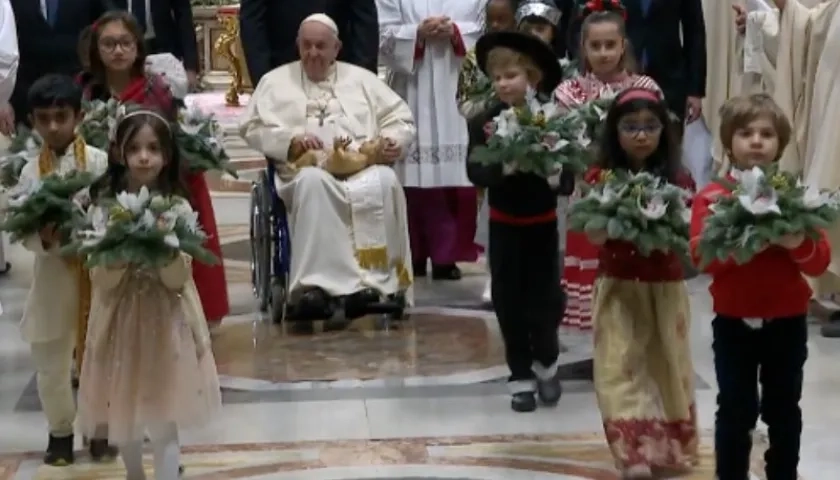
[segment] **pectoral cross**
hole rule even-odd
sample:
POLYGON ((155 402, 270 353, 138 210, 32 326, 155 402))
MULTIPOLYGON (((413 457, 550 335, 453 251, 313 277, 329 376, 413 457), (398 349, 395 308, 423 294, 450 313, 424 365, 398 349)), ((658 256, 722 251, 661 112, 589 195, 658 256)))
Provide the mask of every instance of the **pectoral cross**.
POLYGON ((320 106, 322 107, 318 107, 318 112, 316 115, 316 119, 317 117, 319 123, 319 127, 323 127, 327 116, 327 107, 325 106, 320 106))

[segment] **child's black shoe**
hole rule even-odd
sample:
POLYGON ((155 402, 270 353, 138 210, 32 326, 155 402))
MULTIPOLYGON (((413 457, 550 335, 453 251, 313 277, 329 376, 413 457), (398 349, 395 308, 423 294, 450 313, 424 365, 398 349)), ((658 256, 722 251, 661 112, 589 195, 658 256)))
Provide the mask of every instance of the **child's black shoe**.
POLYGON ((74 463, 74 454, 73 450, 74 436, 70 435, 65 437, 55 437, 50 434, 49 438, 47 450, 44 457, 44 464, 57 467, 67 466, 74 463))
POLYGON ((512 394, 511 407, 514 411, 523 413, 526 412, 532 412, 536 410, 537 406, 536 398, 534 392, 520 392, 512 394))
POLYGON ((547 406, 556 406, 562 395, 562 386, 559 377, 556 373, 553 377, 544 380, 540 379, 537 380, 537 394, 541 403, 547 406))
POLYGON ((117 448, 108 444, 108 439, 90 439, 89 444, 89 452, 91 459, 95 462, 110 462, 115 460, 119 453, 117 448))

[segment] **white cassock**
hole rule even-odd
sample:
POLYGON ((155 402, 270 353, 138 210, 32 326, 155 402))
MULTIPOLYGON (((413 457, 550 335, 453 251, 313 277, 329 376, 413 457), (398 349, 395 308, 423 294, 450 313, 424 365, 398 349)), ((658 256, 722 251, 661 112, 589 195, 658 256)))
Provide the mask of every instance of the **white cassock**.
POLYGON ((410 303, 412 275, 404 193, 393 168, 373 165, 345 180, 339 180, 318 167, 306 167, 295 173, 288 166, 288 151, 293 137, 305 134, 317 135, 330 147, 335 136, 349 137, 357 144, 378 137, 393 139, 407 152, 416 132, 412 115, 406 103, 371 71, 338 61, 326 81, 316 83, 307 79, 298 61, 274 69, 264 76, 257 86, 240 121, 240 133, 248 144, 276 162, 278 173, 275 183, 280 197, 287 207, 291 233, 291 256, 290 291, 294 292, 302 287, 320 287, 332 296, 348 295, 369 287, 387 295, 405 290, 410 303))
POLYGON ((404 186, 426 188, 472 186, 466 175, 465 163, 468 151, 468 135, 466 122, 459 112, 456 98, 459 73, 464 57, 457 55, 451 41, 430 41, 425 44, 422 59, 415 61, 418 25, 425 19, 432 16, 448 16, 458 28, 465 51, 471 50, 483 30, 480 20, 486 0, 377 0, 380 29, 380 58, 390 70, 389 83, 409 104, 417 122, 417 142, 405 159, 397 163, 395 168, 404 186))
POLYGON ((14 13, 9 0, 0 0, 0 103, 8 102, 12 95, 16 80, 19 61, 19 54, 16 27, 14 13))

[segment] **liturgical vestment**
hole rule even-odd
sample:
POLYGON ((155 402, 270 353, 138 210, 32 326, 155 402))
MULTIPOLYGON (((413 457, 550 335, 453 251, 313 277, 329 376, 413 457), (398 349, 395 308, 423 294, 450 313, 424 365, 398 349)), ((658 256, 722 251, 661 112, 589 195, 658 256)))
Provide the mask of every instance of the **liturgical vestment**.
POLYGON ((287 208, 291 234, 291 269, 289 283, 291 293, 303 287, 320 287, 332 296, 348 295, 369 287, 387 295, 403 290, 411 302, 411 261, 403 190, 393 170, 381 165, 372 166, 344 180, 338 180, 319 167, 306 167, 296 172, 288 164, 288 151, 293 138, 305 134, 318 136, 329 150, 335 137, 348 137, 356 144, 379 137, 394 140, 405 152, 410 148, 415 132, 413 117, 407 104, 371 71, 338 61, 326 81, 312 82, 306 76, 298 61, 274 69, 261 79, 240 121, 240 133, 248 144, 274 161, 278 172, 275 184, 279 195, 287 208))

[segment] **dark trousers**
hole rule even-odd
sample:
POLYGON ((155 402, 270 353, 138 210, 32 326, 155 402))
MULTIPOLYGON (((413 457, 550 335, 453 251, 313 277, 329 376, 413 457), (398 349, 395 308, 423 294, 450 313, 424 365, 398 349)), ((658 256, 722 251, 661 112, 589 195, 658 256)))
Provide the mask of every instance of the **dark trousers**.
POLYGON ((559 242, 556 222, 552 222, 523 226, 505 224, 491 221, 489 227, 489 260, 492 282, 492 300, 505 346, 506 360, 511 372, 510 381, 528 380, 535 377, 531 367, 535 361, 546 367, 551 366, 560 354, 557 330, 558 319, 562 317, 565 306, 565 295, 560 286, 560 273, 559 242))
POLYGON ((719 389, 715 429, 716 471, 718 480, 746 480, 748 476, 750 451, 752 444, 751 432, 755 427, 759 415, 767 426, 770 446, 765 454, 766 480, 796 480, 802 427, 802 416, 799 404, 803 385, 803 369, 807 354, 807 318, 803 315, 789 318, 778 318, 765 322, 761 328, 754 329, 739 319, 719 316, 713 320, 713 345, 715 369, 719 389))

